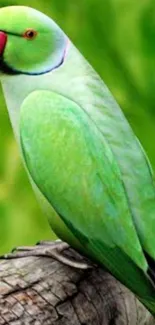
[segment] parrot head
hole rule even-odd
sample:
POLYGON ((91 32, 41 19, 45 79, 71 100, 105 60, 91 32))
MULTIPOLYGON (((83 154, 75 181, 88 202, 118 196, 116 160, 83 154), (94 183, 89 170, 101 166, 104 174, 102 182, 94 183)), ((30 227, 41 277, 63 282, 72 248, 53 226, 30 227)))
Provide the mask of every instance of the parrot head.
POLYGON ((34 9, 22 6, 13 6, 9 7, 0 8, 0 70, 2 73, 13 74, 24 74, 33 75, 46 73, 58 67, 63 63, 66 51, 67 43, 67 38, 63 32, 50 18, 34 9))

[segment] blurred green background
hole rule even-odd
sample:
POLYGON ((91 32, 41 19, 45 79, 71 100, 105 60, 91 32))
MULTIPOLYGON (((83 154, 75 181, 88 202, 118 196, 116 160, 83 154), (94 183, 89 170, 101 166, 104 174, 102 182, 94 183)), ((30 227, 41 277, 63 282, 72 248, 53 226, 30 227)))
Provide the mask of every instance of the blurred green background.
MULTIPOLYGON (((37 8, 55 19, 98 72, 109 87, 123 109, 126 116, 143 145, 149 157, 154 169, 155 167, 155 147, 154 143, 155 135, 155 4, 154 0, 103 0, 36 0, 13 0, 6 0, 0 2, 1 7, 8 5, 27 5, 37 8)), ((0 157, 0 254, 8 251, 17 245, 32 244, 41 239, 49 239, 53 237, 46 220, 39 207, 27 178, 21 162, 10 124, 2 93, 0 95, 0 146, 1 150, 0 157)))

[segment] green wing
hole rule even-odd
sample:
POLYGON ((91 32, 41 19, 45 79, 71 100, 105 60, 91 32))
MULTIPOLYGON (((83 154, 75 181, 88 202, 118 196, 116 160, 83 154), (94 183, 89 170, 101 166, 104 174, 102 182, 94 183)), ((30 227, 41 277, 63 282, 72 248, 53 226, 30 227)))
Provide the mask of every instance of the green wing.
POLYGON ((74 102, 58 94, 48 91, 34 91, 24 102, 21 109, 21 116, 20 127, 21 141, 23 152, 28 169, 34 181, 56 211, 70 230, 83 246, 83 251, 94 260, 101 264, 106 266, 117 278, 125 284, 142 299, 149 300, 149 309, 152 301, 155 300, 155 291, 147 276, 147 272, 148 266, 146 261, 134 226, 130 207, 125 190, 120 171, 114 156, 106 140, 88 115, 74 102))

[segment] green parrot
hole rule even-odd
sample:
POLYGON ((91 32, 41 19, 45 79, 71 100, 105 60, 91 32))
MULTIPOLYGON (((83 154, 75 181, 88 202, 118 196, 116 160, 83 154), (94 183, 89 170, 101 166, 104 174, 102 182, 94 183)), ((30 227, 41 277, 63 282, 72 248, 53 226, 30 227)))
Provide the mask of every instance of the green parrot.
MULTIPOLYGON (((107 88, 104 83, 55 22, 45 15, 32 8, 21 6, 13 6, 0 9, 0 76, 6 102, 13 127, 31 182, 48 217, 50 225, 59 238, 86 256, 96 264, 107 268, 116 278, 133 291, 151 313, 155 315, 155 180, 149 161, 142 147, 125 118, 120 108, 107 88)), ((43 245, 35 250, 40 253, 41 249, 45 249, 43 245)), ((28 252, 32 254, 31 247, 28 252)), ((60 260, 64 258, 60 255, 60 260)))

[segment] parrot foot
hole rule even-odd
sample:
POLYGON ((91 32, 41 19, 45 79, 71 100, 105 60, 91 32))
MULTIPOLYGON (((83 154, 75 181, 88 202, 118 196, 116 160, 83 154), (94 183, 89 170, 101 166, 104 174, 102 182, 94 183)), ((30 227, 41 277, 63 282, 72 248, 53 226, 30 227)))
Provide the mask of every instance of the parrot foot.
POLYGON ((60 241, 62 240, 58 240, 54 242, 46 241, 42 241, 38 244, 35 246, 26 246, 14 248, 12 252, 1 257, 1 259, 9 259, 22 258, 32 256, 42 256, 49 257, 53 258, 62 263, 65 265, 75 268, 84 270, 92 268, 92 266, 86 263, 77 261, 69 257, 62 254, 61 253, 65 250, 69 248, 69 246, 67 243, 60 241))

